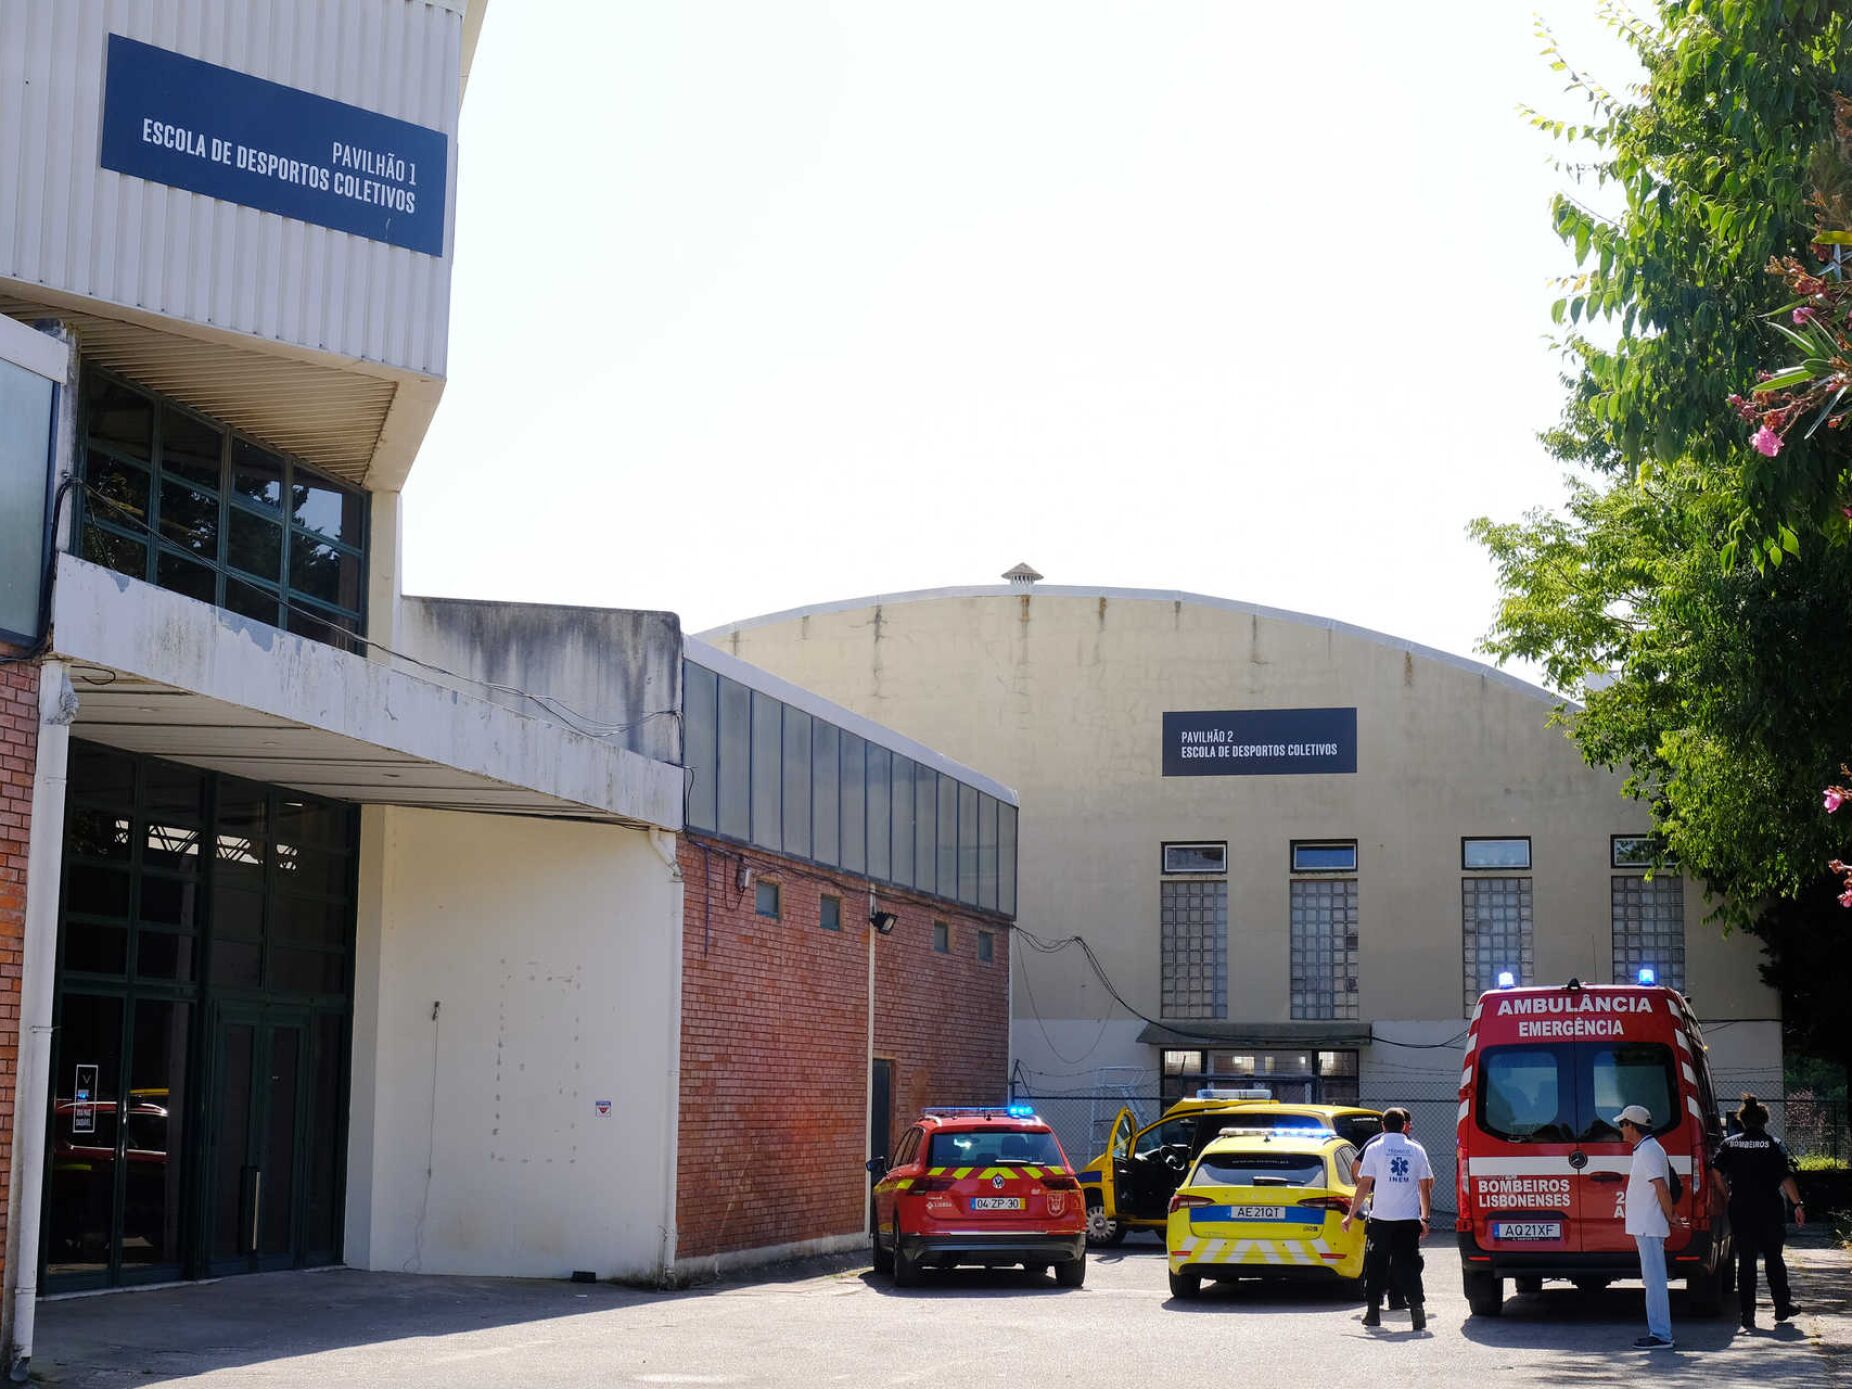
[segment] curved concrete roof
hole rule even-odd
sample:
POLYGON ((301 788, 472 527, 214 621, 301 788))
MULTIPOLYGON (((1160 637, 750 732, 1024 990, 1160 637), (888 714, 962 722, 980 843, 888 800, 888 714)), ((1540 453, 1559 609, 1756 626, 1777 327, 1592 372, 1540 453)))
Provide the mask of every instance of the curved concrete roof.
POLYGON ((1578 707, 1574 701, 1485 663, 1383 633, 1330 618, 1179 590, 1037 584, 1028 588, 1005 585, 956 586, 863 596, 821 603, 765 614, 718 626, 700 634, 708 642, 720 642, 731 633, 808 617, 909 602, 990 597, 1051 597, 1161 602, 1211 608, 1313 627, 1387 646, 1506 686, 1519 693, 1542 702, 1578 707))

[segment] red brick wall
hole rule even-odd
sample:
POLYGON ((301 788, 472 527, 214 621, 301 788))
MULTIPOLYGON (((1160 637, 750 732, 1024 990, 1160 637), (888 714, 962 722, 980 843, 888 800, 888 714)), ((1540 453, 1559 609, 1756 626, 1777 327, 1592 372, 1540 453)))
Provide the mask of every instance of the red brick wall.
MULTIPOLYGON (((0 665, 0 1193, 9 1190, 15 1097, 28 842, 37 742, 38 666, 34 664, 0 665)), ((0 1198, 0 1272, 3 1268, 7 1213, 4 1200, 0 1198)), ((0 655, 13 654, 13 649, 0 643, 0 655)))
MULTIPOLYGON (((677 1217, 681 1259, 861 1232, 867 1199, 867 883, 732 844, 687 834, 679 850, 685 893, 677 1217), (756 915, 755 891, 735 887, 741 862, 781 888, 781 917, 776 921, 756 915), (820 898, 827 893, 842 898, 840 933, 819 927, 820 898)), ((883 890, 879 905, 899 918, 892 933, 877 940, 875 1055, 895 1062, 893 1131, 896 1138, 922 1105, 1002 1101, 1008 1087, 1008 925, 906 893, 883 890), (978 929, 994 932, 993 961, 980 964, 975 953, 978 929), (935 919, 951 926, 950 954, 931 949, 935 919)))

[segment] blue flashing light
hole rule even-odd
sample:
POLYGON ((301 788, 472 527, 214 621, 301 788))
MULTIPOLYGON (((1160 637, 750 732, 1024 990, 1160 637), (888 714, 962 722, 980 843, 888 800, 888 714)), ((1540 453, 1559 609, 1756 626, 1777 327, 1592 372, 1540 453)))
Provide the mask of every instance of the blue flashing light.
POLYGON ((1637 980, 1640 985, 1649 986, 1655 985, 1657 981, 1656 970, 1652 967, 1648 966, 1638 969, 1637 980))
POLYGON ((1497 973, 1497 987, 1501 990, 1514 988, 1516 982, 1514 973, 1508 970, 1497 973))
POLYGON ((1024 1104, 1012 1104, 1006 1107, 1008 1115, 1013 1118, 1032 1118, 1036 1115, 1033 1106, 1024 1104))

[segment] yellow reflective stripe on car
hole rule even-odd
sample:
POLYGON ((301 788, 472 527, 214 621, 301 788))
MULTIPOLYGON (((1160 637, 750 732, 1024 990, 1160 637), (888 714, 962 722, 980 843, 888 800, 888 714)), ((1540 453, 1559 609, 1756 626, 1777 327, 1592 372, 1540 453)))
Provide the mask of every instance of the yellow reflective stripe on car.
POLYGON ((1207 1239, 1187 1242, 1170 1251, 1172 1266, 1222 1263, 1281 1265, 1287 1263, 1302 1265, 1322 1265, 1325 1261, 1320 1256, 1332 1252, 1325 1241, 1207 1239))
POLYGON ((909 1188, 911 1184, 911 1178, 903 1178, 896 1181, 895 1186, 895 1190, 905 1190, 909 1188))
POLYGON ((932 1167, 928 1169, 928 1175, 934 1176, 943 1175, 949 1170, 941 1166, 939 1167, 932 1167))
POLYGON ((1044 1174, 1043 1169, 1033 1166, 1021 1168, 1022 1172, 1027 1176, 1034 1179, 1040 1179, 1044 1174))
POLYGON ((969 1177, 976 1168, 967 1166, 958 1168, 953 1170, 952 1174, 955 1179, 961 1180, 969 1177))

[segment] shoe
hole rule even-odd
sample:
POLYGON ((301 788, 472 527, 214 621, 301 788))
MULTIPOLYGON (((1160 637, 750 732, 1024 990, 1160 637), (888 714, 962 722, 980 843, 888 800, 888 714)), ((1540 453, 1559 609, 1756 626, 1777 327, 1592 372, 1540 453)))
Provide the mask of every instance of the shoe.
POLYGON ((1801 1309, 1795 1304, 1791 1303, 1785 1307, 1776 1309, 1774 1319, 1778 1324, 1787 1321, 1799 1314, 1801 1309))
POLYGON ((1424 1303, 1412 1303, 1409 1308, 1411 1317, 1411 1329, 1416 1332, 1425 1330, 1427 1323, 1424 1303))
POLYGON ((1670 1339, 1649 1335, 1637 1339, 1633 1342, 1634 1348, 1645 1349, 1669 1349, 1674 1347, 1675 1342, 1670 1339))
POLYGON ((1752 1334, 1756 1333, 1758 1329, 1754 1319, 1747 1319, 1740 1322, 1739 1329, 1741 1333, 1748 1334, 1752 1334))
POLYGON ((1380 1308, 1373 1304, 1367 1308, 1361 1323, 1366 1327, 1381 1327, 1381 1321, 1380 1308))

